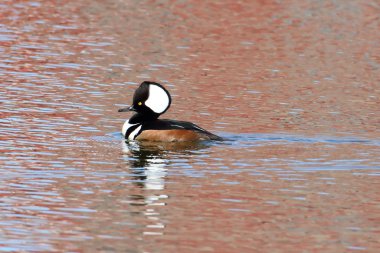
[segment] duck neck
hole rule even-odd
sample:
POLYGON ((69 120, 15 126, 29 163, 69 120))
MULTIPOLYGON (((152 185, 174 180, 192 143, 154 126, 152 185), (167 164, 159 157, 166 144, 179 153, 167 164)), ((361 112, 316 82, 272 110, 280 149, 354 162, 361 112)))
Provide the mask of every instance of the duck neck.
POLYGON ((129 123, 132 124, 136 124, 145 122, 150 121, 156 120, 159 116, 159 114, 148 114, 144 113, 144 114, 139 113, 135 113, 129 120, 129 123))

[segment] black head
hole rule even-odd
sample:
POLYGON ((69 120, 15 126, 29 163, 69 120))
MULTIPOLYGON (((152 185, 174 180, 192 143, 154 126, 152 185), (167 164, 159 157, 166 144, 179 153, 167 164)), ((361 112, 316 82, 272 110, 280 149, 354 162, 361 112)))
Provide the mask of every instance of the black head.
POLYGON ((155 82, 145 81, 140 84, 140 85, 136 90, 133 97, 133 105, 127 108, 119 109, 119 112, 128 111, 135 111, 140 114, 150 115, 158 117, 160 115, 164 113, 169 109, 171 102, 171 97, 169 93, 161 84, 155 82))

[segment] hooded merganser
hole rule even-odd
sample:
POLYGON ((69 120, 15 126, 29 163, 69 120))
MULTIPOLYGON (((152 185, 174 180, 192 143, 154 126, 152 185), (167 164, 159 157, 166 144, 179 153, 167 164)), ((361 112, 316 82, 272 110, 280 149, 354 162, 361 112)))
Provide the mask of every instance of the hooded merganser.
POLYGON ((222 138, 209 132, 190 122, 165 119, 159 119, 157 118, 169 109, 171 102, 171 97, 169 93, 161 84, 144 80, 136 90, 133 97, 133 103, 130 107, 119 109, 118 112, 133 111, 137 112, 129 119, 125 122, 122 128, 122 133, 125 138, 129 140, 139 140, 168 142, 189 141, 212 140, 222 140, 222 138))

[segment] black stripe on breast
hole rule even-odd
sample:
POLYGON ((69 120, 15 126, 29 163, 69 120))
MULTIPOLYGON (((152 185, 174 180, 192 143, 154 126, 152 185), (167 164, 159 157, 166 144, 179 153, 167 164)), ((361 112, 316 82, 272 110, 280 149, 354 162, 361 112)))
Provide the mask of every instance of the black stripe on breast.
MULTIPOLYGON (((128 129, 127 130, 125 136, 126 139, 129 139, 129 135, 141 125, 139 124, 135 124, 137 125, 132 126, 128 129)), ((137 137, 141 132, 141 130, 140 130, 135 137, 137 137)))

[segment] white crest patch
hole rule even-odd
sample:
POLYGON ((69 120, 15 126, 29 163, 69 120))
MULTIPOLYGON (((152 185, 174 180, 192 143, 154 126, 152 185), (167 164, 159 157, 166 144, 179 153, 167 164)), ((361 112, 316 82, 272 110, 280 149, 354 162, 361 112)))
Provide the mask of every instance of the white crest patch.
POLYGON ((124 136, 130 140, 134 140, 136 136, 140 130, 142 126, 141 125, 138 127, 133 131, 128 135, 130 136, 125 136, 129 128, 130 128, 134 126, 138 125, 138 123, 136 124, 131 124, 130 125, 129 120, 126 120, 122 128, 122 132, 123 136, 124 136))
POLYGON ((156 85, 151 84, 150 86, 149 84, 149 96, 145 103, 145 105, 155 112, 156 113, 162 113, 166 110, 169 105, 170 100, 168 94, 160 87, 156 85))

